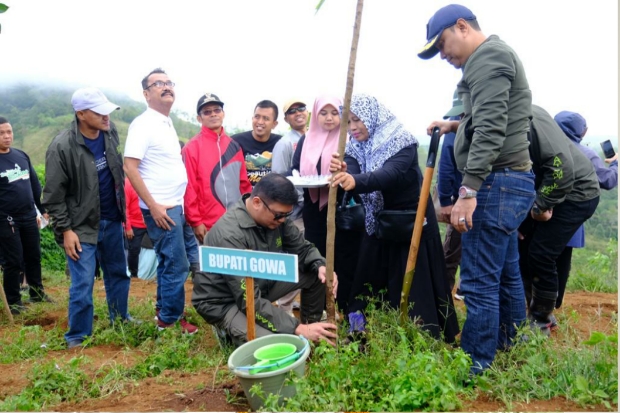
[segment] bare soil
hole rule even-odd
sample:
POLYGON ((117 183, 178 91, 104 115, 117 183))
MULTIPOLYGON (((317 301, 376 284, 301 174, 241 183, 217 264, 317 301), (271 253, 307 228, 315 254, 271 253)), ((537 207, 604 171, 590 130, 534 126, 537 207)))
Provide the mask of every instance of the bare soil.
MULTIPOLYGON (((215 369, 191 374, 173 371, 166 371, 158 377, 146 379, 126 385, 122 390, 109 397, 62 404, 51 407, 56 411, 145 411, 249 411, 249 406, 245 402, 242 389, 236 380, 226 383, 213 384, 216 373, 215 369), (237 395, 242 404, 228 404, 226 392, 233 400, 237 395)), ((560 323, 570 323, 572 332, 585 340, 595 331, 611 334, 617 332, 618 294, 576 292, 566 294, 563 307, 555 313, 560 323)), ((119 346, 104 345, 60 351, 49 351, 45 358, 66 361, 79 354, 86 355, 89 361, 88 369, 94 371, 106 364, 115 363, 125 366, 132 366, 143 356, 139 351, 123 349, 119 346)), ((0 377, 0 400, 9 395, 19 394, 29 383, 25 376, 32 364, 31 360, 20 363, 2 365, 0 377)), ((556 411, 605 411, 604 406, 589 406, 585 408, 563 398, 558 397, 550 400, 532 400, 526 404, 516 404, 511 407, 516 411, 547 412, 556 411)), ((464 401, 463 411, 501 411, 507 409, 503 403, 490 399, 482 391, 475 401, 464 401)), ((155 300, 156 283, 132 279, 130 295, 134 301, 155 300)), ((67 315, 65 311, 49 312, 35 320, 29 320, 26 324, 38 324, 46 328, 52 328, 57 325, 67 328, 67 315)), ((15 326, 0 325, 0 334, 4 336, 12 331, 17 331, 21 324, 18 318, 15 326)), ((105 296, 102 281, 97 281, 95 289, 97 295, 105 296)), ((191 296, 191 281, 185 285, 188 306, 191 296)), ((553 333, 553 339, 562 340, 562 328, 553 333)), ((208 334, 204 337, 213 346, 218 346, 217 342, 208 334)), ((462 302, 455 301, 457 306, 463 306, 462 302)), ((49 291, 54 297, 54 288, 49 291)))

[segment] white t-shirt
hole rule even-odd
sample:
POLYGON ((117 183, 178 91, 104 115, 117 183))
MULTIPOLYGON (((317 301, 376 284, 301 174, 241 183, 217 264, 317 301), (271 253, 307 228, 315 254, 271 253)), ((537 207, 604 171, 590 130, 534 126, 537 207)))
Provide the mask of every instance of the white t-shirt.
MULTIPOLYGON (((145 112, 131 122, 125 146, 124 156, 141 160, 138 170, 146 186, 156 203, 167 205, 183 205, 183 199, 187 183, 187 176, 182 157, 178 136, 170 118, 148 107, 145 112)), ((141 208, 148 209, 141 198, 139 202, 141 208)))

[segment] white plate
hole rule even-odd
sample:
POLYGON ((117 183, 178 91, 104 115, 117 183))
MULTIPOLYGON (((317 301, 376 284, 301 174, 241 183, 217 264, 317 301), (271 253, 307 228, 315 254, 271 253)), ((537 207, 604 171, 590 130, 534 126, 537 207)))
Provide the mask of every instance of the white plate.
POLYGON ((325 187, 329 185, 329 176, 315 176, 311 177, 291 176, 286 177, 293 183, 295 187, 302 188, 320 188, 325 187))

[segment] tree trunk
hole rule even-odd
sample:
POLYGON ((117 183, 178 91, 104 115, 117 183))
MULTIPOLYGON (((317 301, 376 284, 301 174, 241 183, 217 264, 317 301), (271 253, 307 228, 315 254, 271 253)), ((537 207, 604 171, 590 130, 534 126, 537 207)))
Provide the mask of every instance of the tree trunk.
MULTIPOLYGON (((346 141, 348 125, 349 110, 353 88, 356 58, 360 32, 363 4, 363 0, 358 0, 357 4, 353 35, 351 47, 345 94, 341 117, 338 151, 341 160, 343 159, 346 141)), ((326 251, 327 309, 327 318, 328 322, 335 323, 335 308, 334 297, 332 293, 334 264, 335 230, 336 197, 338 189, 330 186, 328 202, 327 228, 326 251)))

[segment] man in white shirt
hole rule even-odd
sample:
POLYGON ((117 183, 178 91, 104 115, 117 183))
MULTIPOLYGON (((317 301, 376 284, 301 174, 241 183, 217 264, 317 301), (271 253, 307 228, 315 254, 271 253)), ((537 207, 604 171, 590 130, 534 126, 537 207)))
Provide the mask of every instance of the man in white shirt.
POLYGON ((158 328, 162 330, 173 326, 178 321, 184 333, 193 334, 197 331, 197 327, 187 322, 184 317, 185 292, 184 284, 189 272, 189 265, 185 251, 184 234, 185 219, 183 211, 183 199, 187 183, 186 171, 182 160, 178 137, 169 115, 175 99, 174 84, 162 69, 156 68, 142 80, 143 93, 148 105, 147 110, 133 121, 129 128, 125 149, 124 170, 140 199, 140 205, 149 236, 153 241, 158 260, 157 277, 158 281, 156 310, 158 328))

